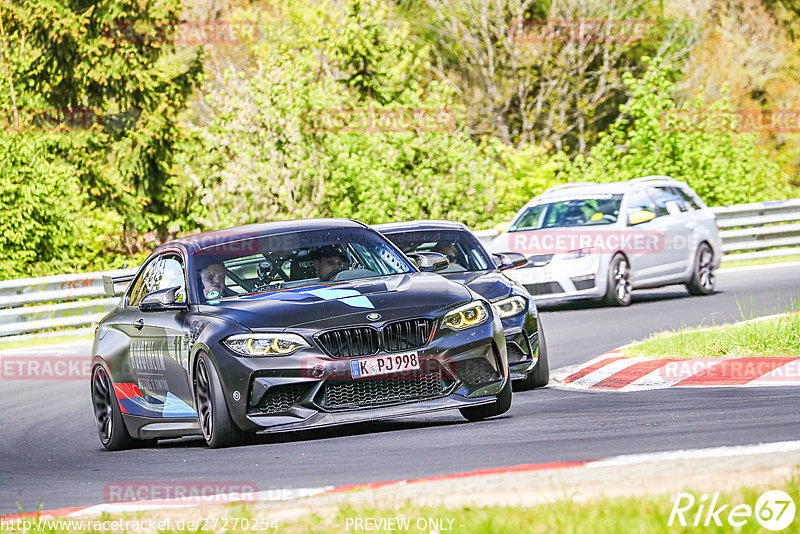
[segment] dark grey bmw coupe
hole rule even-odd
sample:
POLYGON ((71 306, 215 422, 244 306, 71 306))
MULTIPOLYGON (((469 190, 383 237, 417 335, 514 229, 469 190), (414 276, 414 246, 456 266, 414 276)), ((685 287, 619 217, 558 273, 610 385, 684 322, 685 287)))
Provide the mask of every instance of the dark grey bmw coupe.
POLYGON ((115 289, 128 284, 118 305, 99 325, 92 352, 91 394, 100 441, 107 449, 116 450, 186 435, 202 435, 212 448, 240 443, 247 434, 294 430, 458 408, 469 421, 506 413, 511 403, 511 386, 502 323, 493 306, 474 291, 431 272, 447 268, 447 258, 435 252, 405 255, 383 236, 361 223, 340 218, 268 223, 212 232, 168 242, 154 251, 134 276, 105 280, 107 293, 119 294, 115 289))

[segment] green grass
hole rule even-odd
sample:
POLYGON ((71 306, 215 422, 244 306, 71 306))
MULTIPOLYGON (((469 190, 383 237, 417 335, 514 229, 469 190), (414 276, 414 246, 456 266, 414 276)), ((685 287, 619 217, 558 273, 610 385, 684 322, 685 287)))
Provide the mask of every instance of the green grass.
MULTIPOLYGON (((508 533, 533 534, 567 533, 574 534, 613 533, 636 533, 640 534, 701 532, 706 533, 720 533, 737 532, 743 534, 768 531, 762 528, 753 515, 746 517, 747 523, 736 530, 727 523, 727 514, 736 505, 744 504, 754 508, 759 496, 767 489, 779 489, 785 491, 796 503, 800 503, 800 477, 796 474, 784 483, 762 488, 748 487, 720 494, 716 506, 729 505, 719 516, 723 526, 703 526, 706 516, 704 511, 697 527, 691 526, 703 494, 712 495, 713 491, 686 491, 695 497, 695 506, 683 514, 688 526, 682 527, 677 520, 669 527, 668 522, 673 508, 675 496, 667 493, 632 497, 596 499, 584 502, 574 502, 567 494, 557 502, 526 507, 494 506, 438 507, 420 507, 407 504, 392 508, 341 506, 335 514, 314 513, 309 509, 309 515, 298 521, 276 521, 277 530, 266 526, 272 525, 268 510, 260 510, 256 505, 224 507, 221 517, 263 519, 258 529, 233 528, 230 520, 224 532, 262 532, 296 534, 363 532, 383 533, 390 532, 427 533, 436 531, 428 520, 439 521, 444 528, 437 529, 439 534, 504 534, 508 533), (379 521, 383 519, 397 518, 409 520, 407 529, 376 528, 369 530, 355 528, 355 519, 379 521)), ((149 513, 116 516, 103 513, 103 520, 132 520, 159 516, 149 513)), ((35 522, 31 531, 60 533, 65 531, 43 521, 39 527, 35 522)), ((798 532, 800 518, 796 516, 795 520, 784 532, 798 532)), ((197 532, 197 528, 179 530, 164 530, 160 532, 197 532)), ((6 527, 5 532, 16 532, 6 527)))
POLYGON ((764 258, 745 260, 726 260, 721 264, 720 269, 730 268, 735 267, 752 266, 774 264, 788 262, 793 262, 800 261, 800 255, 788 255, 788 256, 764 258))
POLYGON ((694 329, 682 328, 676 331, 668 331, 655 334, 643 342, 625 349, 626 355, 666 358, 746 357, 751 356, 800 356, 800 315, 794 309, 794 313, 768 320, 719 326, 708 329, 694 329))

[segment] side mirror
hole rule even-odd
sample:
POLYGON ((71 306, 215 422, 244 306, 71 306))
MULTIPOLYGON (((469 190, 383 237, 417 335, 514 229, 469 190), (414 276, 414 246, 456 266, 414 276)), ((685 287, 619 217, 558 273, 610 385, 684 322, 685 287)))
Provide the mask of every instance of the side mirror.
POLYGON ((150 293, 143 297, 139 304, 140 311, 153 311, 176 310, 189 309, 185 302, 176 302, 176 292, 182 288, 175 286, 150 293))
POLYGON ((523 266, 528 264, 528 260, 526 256, 519 253, 509 252, 493 253, 493 258, 498 268, 503 271, 523 266))
POLYGON ((494 229, 498 231, 498 233, 502 233, 507 231, 511 224, 511 221, 506 221, 499 223, 493 227, 494 229))
POLYGON ((633 212, 629 214, 628 219, 628 223, 632 226, 644 223, 652 220, 656 217, 654 212, 648 210, 642 209, 633 212))
POLYGON ((410 253, 408 256, 416 265, 419 270, 423 272, 437 272, 448 268, 450 264, 446 256, 438 253, 431 252, 410 253))

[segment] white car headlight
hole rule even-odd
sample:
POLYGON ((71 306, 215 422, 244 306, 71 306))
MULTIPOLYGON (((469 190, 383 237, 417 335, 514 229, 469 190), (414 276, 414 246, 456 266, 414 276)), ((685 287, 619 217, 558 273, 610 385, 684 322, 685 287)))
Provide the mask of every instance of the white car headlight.
POLYGON ((526 309, 526 302, 524 298, 520 296, 512 296, 492 303, 500 318, 503 319, 517 315, 526 309))
POLYGON ((238 354, 251 357, 279 355, 289 355, 299 349, 311 346, 299 335, 286 333, 278 333, 262 334, 254 333, 252 334, 238 334, 229 337, 222 341, 229 349, 238 354))
POLYGON ((474 301, 447 313, 443 320, 443 326, 456 330, 461 330, 481 324, 486 321, 489 316, 488 312, 484 304, 479 301, 474 301))

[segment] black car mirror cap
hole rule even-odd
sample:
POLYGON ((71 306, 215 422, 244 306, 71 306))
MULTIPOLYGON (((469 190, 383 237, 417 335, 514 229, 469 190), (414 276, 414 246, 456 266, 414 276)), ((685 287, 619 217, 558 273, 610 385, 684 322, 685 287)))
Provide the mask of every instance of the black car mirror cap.
POLYGON ((524 254, 512 252, 493 253, 494 261, 499 270, 503 271, 523 266, 528 264, 528 259, 524 254))
POLYGON ((147 294, 139 303, 139 307, 141 311, 152 311, 175 310, 186 309, 189 307, 183 302, 176 302, 176 297, 177 291, 181 289, 179 285, 147 294))
POLYGON ((433 252, 419 252, 408 254, 408 256, 416 265, 419 270, 423 272, 436 272, 449 268, 450 263, 446 256, 433 252))

